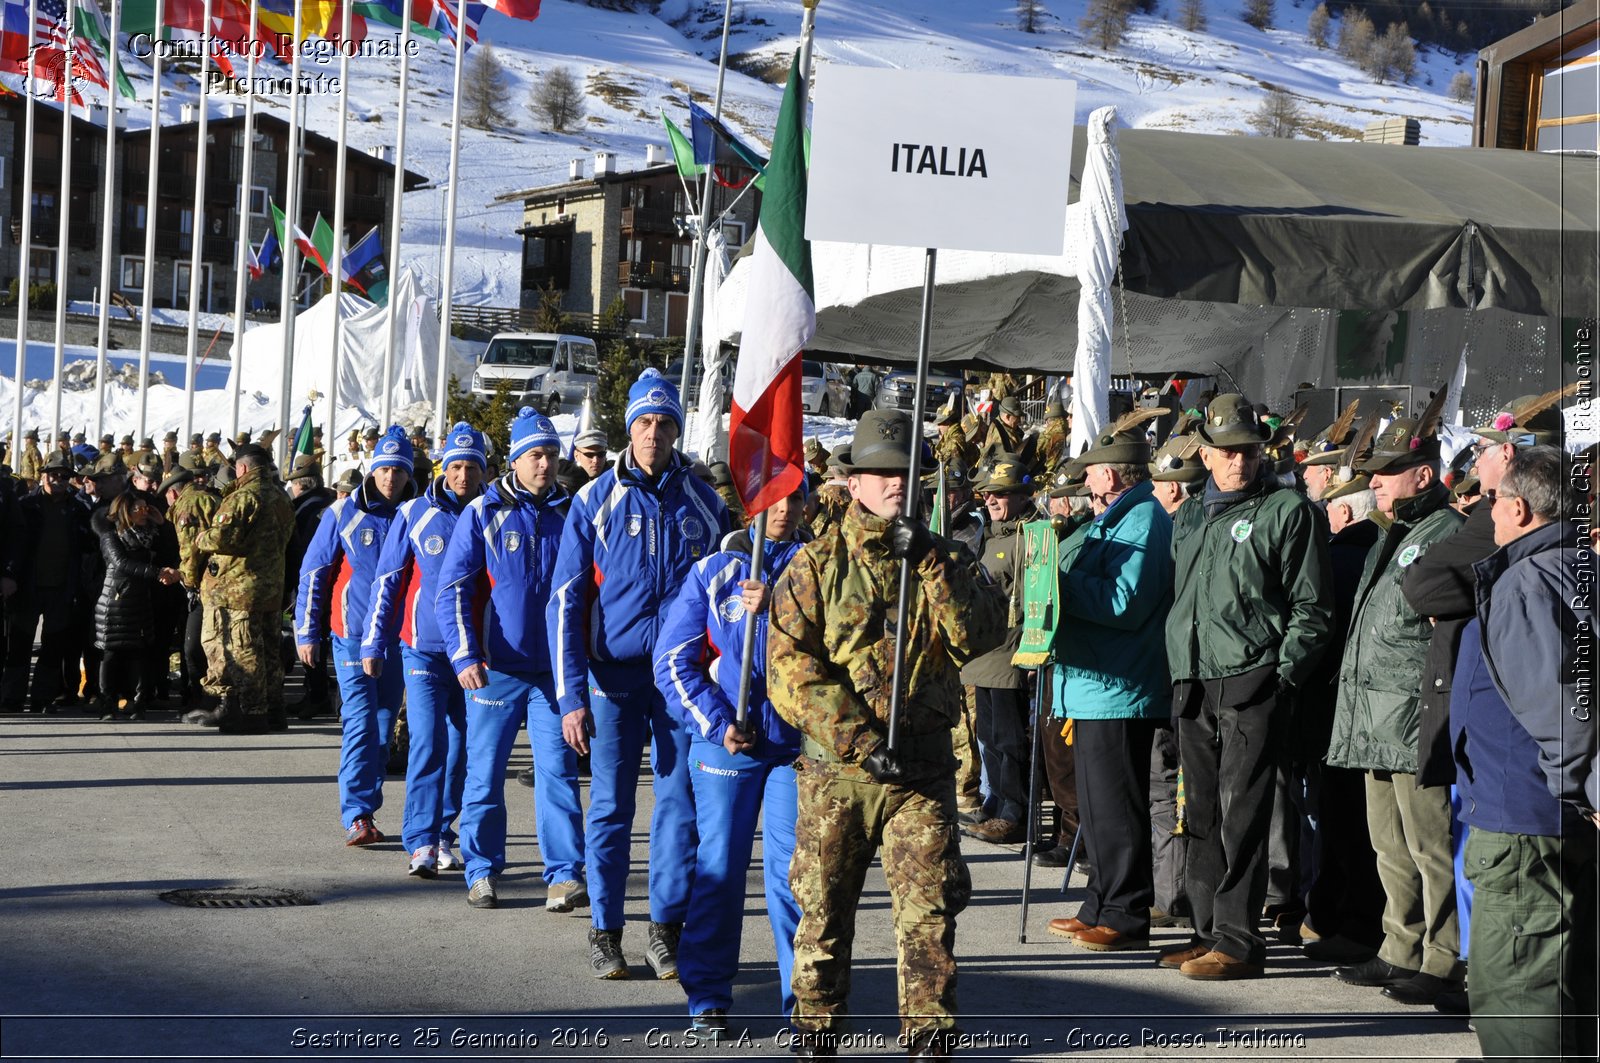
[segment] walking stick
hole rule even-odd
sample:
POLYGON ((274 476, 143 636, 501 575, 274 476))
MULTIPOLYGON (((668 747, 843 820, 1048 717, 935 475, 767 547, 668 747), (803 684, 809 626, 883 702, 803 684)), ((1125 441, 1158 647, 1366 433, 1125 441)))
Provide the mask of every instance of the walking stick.
POLYGON ((1049 665, 1042 665, 1037 673, 1038 688, 1030 755, 1028 798, 1029 814, 1028 832, 1024 844, 1024 870, 1022 896, 1019 924, 1019 943, 1026 943, 1026 930, 1034 846, 1038 814, 1039 795, 1038 788, 1038 764, 1043 736, 1043 728, 1048 716, 1050 690, 1049 665))

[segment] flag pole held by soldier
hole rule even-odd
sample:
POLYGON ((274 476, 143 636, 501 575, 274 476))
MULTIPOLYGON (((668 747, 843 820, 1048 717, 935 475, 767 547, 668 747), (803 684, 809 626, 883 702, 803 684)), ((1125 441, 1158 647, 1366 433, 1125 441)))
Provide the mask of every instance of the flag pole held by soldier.
MULTIPOLYGON (((930 247, 926 251, 912 426, 912 435, 904 512, 899 523, 915 523, 919 517, 923 419, 925 414, 927 379, 929 368, 929 341, 937 250, 930 247)), ((887 726, 886 750, 891 758, 897 753, 905 673, 905 629, 913 578, 913 564, 909 558, 902 558, 895 628, 895 652, 890 711, 887 726)))

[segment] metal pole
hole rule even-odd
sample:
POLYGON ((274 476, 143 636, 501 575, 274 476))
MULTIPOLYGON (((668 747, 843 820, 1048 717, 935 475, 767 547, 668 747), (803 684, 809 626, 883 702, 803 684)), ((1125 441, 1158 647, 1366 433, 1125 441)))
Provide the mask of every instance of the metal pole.
MULTIPOLYGON (((231 357, 232 379, 228 433, 230 439, 237 436, 240 404, 243 388, 243 355, 249 279, 247 266, 252 238, 250 219, 251 196, 255 134, 255 117, 256 95, 254 89, 257 55, 262 45, 260 41, 250 40, 247 61, 247 84, 250 90, 246 95, 239 211, 239 238, 236 256, 234 343, 231 357)), ((250 26, 259 27, 259 0, 250 0, 250 26)), ((268 226, 272 226, 269 207, 268 226)), ((188 438, 181 441, 186 447, 188 438)))
POLYGON ((76 3, 68 3, 66 20, 67 60, 62 82, 61 141, 61 176, 57 199, 58 211, 58 231, 57 268, 58 286, 55 319, 54 369, 52 424, 59 433, 63 400, 63 375, 70 250, 72 130, 72 103, 71 66, 76 34, 76 3))
MULTIPOLYGON (((751 691, 758 617, 759 613, 751 611, 746 614, 740 684, 736 709, 735 727, 742 732, 747 730, 749 700, 751 691)), ((752 534, 753 543, 750 579, 762 582, 767 520, 767 511, 763 510, 757 514, 752 534)))
MULTIPOLYGON (((917 521, 919 507, 923 419, 926 405, 926 383, 929 366, 929 344, 937 250, 929 247, 925 253, 925 269, 914 403, 910 463, 905 493, 904 516, 911 521, 917 521)), ((896 622, 895 659, 886 749, 892 754, 897 752, 905 675, 905 636, 914 574, 909 560, 902 560, 896 622)))
MULTIPOLYGON (((201 55, 199 71, 199 116, 197 128, 197 152, 191 233, 190 276, 188 290, 188 320, 185 348, 185 397, 181 436, 186 440, 192 431, 194 397, 199 335, 198 328, 205 228, 205 188, 208 166, 208 73, 212 0, 204 0, 203 7, 204 28, 201 32, 201 55)), ((206 299, 209 304, 210 286, 206 284, 206 299)))
POLYGON ((456 46, 447 201, 445 220, 445 238, 441 277, 441 306, 439 346, 435 393, 435 438, 444 434, 449 426, 446 420, 447 406, 446 398, 451 330, 453 270, 459 177, 459 164, 464 76, 465 24, 466 13, 462 0, 456 0, 456 46))
MULTIPOLYGON (((684 349, 684 360, 679 386, 680 397, 688 395, 699 341, 704 279, 707 254, 707 238, 712 212, 713 165, 707 166, 702 185, 701 215, 693 249, 691 277, 684 349)), ((732 0, 725 0, 725 4, 714 105, 714 117, 720 120, 721 114, 731 18, 732 0)), ((677 444, 681 449, 687 443, 681 435, 677 444)))
MULTIPOLYGON (((29 285, 31 261, 33 171, 35 136, 35 98, 31 66, 24 80, 25 144, 23 154, 18 284, 12 449, 13 454, 19 453, 23 443, 24 387, 29 318, 29 285)), ((30 0, 28 7, 28 54, 32 54, 35 42, 37 0, 30 0)), ((52 448, 59 443, 59 428, 51 436, 52 448)))
POLYGON ((93 424, 96 438, 103 432, 105 378, 109 337, 110 299, 112 276, 113 234, 116 211, 116 150, 117 92, 120 50, 117 46, 120 23, 120 0, 110 0, 109 9, 108 83, 101 236, 102 246, 99 293, 100 302, 97 341, 96 403, 93 424))
POLYGON ((811 75, 811 63, 814 28, 814 14, 820 0, 802 0, 804 7, 800 34, 801 38, 798 62, 801 77, 802 103, 808 98, 811 75))
POLYGON ((283 259, 280 318, 282 322, 282 369, 278 424, 280 428, 278 458, 281 468, 291 434, 288 430, 291 416, 297 286, 299 267, 296 239, 300 206, 298 185, 300 168, 300 99, 299 86, 304 0, 295 0, 292 35, 291 84, 289 100, 290 118, 285 165, 285 225, 280 249, 283 259))
POLYGON ((1037 673, 1038 688, 1032 740, 1030 751, 1028 814, 1027 833, 1024 844, 1024 872, 1019 924, 1019 943, 1027 943, 1026 932, 1037 817, 1037 810, 1039 802, 1038 768, 1051 687, 1049 681, 1049 665, 1042 665, 1037 673))
MULTIPOLYGON (((160 109, 163 50, 157 47, 152 66, 151 126, 148 141, 149 145, 145 216, 145 237, 143 257, 143 283, 139 364, 138 410, 136 420, 137 435, 141 438, 145 435, 148 409, 148 380, 155 276, 155 254, 160 166, 159 140, 162 121, 160 109)), ((156 0, 153 39, 159 42, 162 37, 164 14, 164 0, 156 0)))
MULTIPOLYGON (((324 454, 333 446, 335 435, 334 420, 338 409, 339 367, 342 356, 342 333, 343 265, 345 245, 347 161, 348 89, 350 78, 350 58, 347 43, 352 31, 352 3, 342 3, 339 107, 333 239, 329 269, 335 295, 333 331, 333 342, 329 353, 324 421, 324 454)), ((409 9, 403 17, 409 22, 409 9)))
MULTIPOLYGON (((379 411, 380 420, 386 428, 390 417, 395 348, 399 334, 398 325, 400 310, 397 304, 397 296, 401 263, 402 200, 405 189, 405 152, 412 23, 409 6, 401 19, 400 47, 400 66, 398 78, 398 122, 395 145, 394 172, 389 230, 389 259, 387 275, 387 300, 386 338, 383 350, 379 411)), ((331 423, 325 430, 325 445, 332 446, 336 428, 331 423)))

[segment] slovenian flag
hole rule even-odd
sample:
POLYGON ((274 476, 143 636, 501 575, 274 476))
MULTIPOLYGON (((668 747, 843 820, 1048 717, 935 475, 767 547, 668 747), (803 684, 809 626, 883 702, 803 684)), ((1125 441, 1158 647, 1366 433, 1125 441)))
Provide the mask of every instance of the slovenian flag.
POLYGON ((802 350, 815 334, 816 322, 810 246, 804 235, 808 183, 804 155, 804 105, 798 55, 791 67, 766 170, 765 190, 754 241, 745 323, 733 387, 730 433, 730 465, 745 512, 753 516, 799 488, 805 477, 804 445, 801 414, 802 350))

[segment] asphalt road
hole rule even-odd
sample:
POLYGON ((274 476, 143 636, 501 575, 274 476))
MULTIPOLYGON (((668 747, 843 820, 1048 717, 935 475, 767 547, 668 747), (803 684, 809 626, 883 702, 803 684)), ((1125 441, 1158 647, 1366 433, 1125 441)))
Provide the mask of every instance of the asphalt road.
MULTIPOLYGON (((532 791, 508 781, 513 837, 500 910, 470 910, 459 872, 429 882, 406 877, 407 858, 398 840, 367 849, 345 848, 337 803, 338 727, 330 717, 261 737, 229 737, 184 725, 162 712, 152 722, 110 724, 66 710, 55 716, 0 717, 3 848, 0 852, 0 1053, 6 1058, 151 1059, 389 1059, 571 1056, 740 1058, 785 1055, 772 941, 762 908, 758 851, 747 894, 743 957, 730 1036, 714 1047, 686 1036, 685 996, 677 983, 655 981, 643 960, 649 786, 642 787, 623 949, 634 966, 632 981, 596 982, 586 968, 587 912, 546 914, 533 831, 532 791), (299 890, 316 904, 290 907, 197 910, 162 902, 164 891, 240 886, 299 890)), ((1022 849, 967 841, 975 898, 959 922, 960 997, 969 1058, 1032 1059, 1060 1057, 1426 1060, 1476 1057, 1476 1041, 1461 1020, 1391 1003, 1373 990, 1347 987, 1288 947, 1274 946, 1265 979, 1201 984, 1153 966, 1154 952, 1089 953, 1045 933, 1047 919, 1075 911, 1076 888, 1063 897, 1058 871, 1035 874, 1026 944, 1018 942, 1022 849)), ((852 996, 854 1055, 897 1056, 894 951, 885 881, 874 869, 860 910, 852 996)), ((390 778, 379 827, 398 832, 404 780, 390 778)), ((1185 931, 1158 931, 1154 944, 1177 943, 1185 931)), ((511 771, 529 763, 526 742, 519 742, 511 771)))

